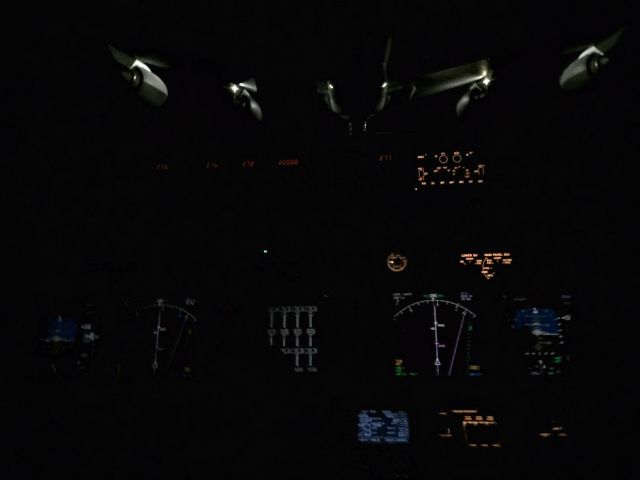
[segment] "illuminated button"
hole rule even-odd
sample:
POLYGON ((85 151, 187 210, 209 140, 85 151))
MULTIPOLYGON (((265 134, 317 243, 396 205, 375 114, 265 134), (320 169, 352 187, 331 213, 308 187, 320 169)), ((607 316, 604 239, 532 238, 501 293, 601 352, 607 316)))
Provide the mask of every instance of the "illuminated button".
POLYGON ((444 164, 446 164, 448 161, 448 156, 444 153, 443 153, 439 155, 438 159, 439 163, 444 164))

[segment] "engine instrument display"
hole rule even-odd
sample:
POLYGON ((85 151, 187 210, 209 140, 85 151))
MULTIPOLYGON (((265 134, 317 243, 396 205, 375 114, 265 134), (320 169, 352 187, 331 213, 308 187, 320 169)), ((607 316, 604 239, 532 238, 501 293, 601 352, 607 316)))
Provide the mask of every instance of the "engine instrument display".
POLYGON ((416 158, 416 164, 417 182, 416 189, 421 188, 431 188, 448 185, 473 184, 480 184, 484 183, 485 171, 485 163, 478 160, 474 151, 466 151, 455 150, 435 153, 428 153, 418 154, 416 158))
POLYGON ((416 294, 408 292, 393 294, 396 310, 393 316, 394 328, 394 373, 396 377, 419 376, 481 376, 481 369, 476 359, 472 348, 477 332, 477 316, 470 308, 474 297, 468 292, 462 292, 453 300, 446 299, 444 295, 436 293, 416 294))

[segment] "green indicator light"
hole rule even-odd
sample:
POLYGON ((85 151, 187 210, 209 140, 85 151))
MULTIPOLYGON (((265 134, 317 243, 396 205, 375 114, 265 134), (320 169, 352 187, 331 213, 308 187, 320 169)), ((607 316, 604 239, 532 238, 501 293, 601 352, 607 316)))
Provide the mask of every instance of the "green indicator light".
POLYGON ((554 362, 554 363, 558 364, 562 362, 562 357, 560 356, 555 356, 553 360, 554 362))

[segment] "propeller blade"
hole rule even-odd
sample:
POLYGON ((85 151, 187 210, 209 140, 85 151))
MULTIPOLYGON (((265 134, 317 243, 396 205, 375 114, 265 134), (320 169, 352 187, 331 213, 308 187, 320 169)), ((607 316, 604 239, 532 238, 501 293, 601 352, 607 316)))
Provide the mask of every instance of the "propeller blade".
POLYGON ((385 47, 385 51, 382 64, 385 69, 389 61, 391 49, 392 47, 392 35, 388 35, 385 47))
POLYGON ((254 78, 252 78, 245 81, 238 84, 238 85, 246 90, 250 91, 252 93, 257 93, 257 86, 256 82, 254 78))
POLYGON ((488 58, 479 61, 451 68, 423 76, 412 83, 415 88, 414 98, 418 98, 438 93, 470 84, 491 75, 491 69, 488 58))
POLYGON ((131 68, 135 62, 135 58, 119 50, 112 45, 108 44, 108 48, 113 57, 116 61, 122 65, 127 69, 131 68))
POLYGON ((624 26, 604 40, 595 45, 597 48, 604 53, 606 53, 618 43, 625 29, 624 26))
POLYGON ((625 30, 625 27, 622 27, 610 36, 600 42, 596 44, 590 43, 568 48, 562 51, 563 54, 569 54, 580 53, 586 50, 591 47, 595 47, 603 53, 605 53, 612 49, 619 41, 621 37, 625 30))
POLYGON ((466 110, 470 102, 471 96, 471 92, 469 89, 459 100, 456 105, 456 113, 458 117, 462 117, 462 116, 466 110))
POLYGON ((259 104, 251 97, 250 98, 250 109, 253 115, 257 121, 261 121, 263 117, 262 114, 262 110, 259 104))
POLYGON ((136 59, 148 65, 154 66, 159 68, 163 68, 165 69, 170 68, 170 64, 163 59, 157 56, 153 55, 147 56, 136 56, 136 59))

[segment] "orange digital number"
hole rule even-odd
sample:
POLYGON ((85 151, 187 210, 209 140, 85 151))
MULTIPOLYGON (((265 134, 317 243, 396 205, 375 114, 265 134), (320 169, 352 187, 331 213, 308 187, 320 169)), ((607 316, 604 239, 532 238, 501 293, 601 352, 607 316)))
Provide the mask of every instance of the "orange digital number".
POLYGON ((280 166, 295 166, 299 165, 299 160, 297 159, 281 159, 280 161, 279 159, 277 165, 280 166))

